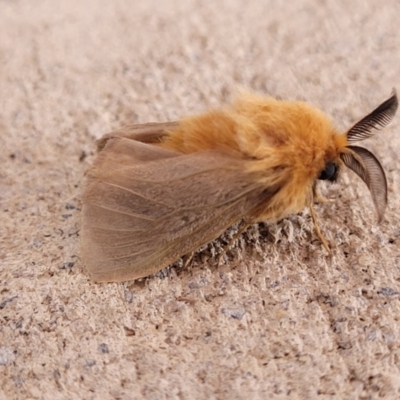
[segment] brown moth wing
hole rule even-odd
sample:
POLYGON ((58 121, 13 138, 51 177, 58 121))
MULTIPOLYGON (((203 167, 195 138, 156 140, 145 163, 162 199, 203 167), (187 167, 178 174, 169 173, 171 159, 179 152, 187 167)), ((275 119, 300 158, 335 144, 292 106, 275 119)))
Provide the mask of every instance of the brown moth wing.
POLYGON ((82 250, 83 258, 92 279, 99 282, 132 280, 152 274, 216 238, 226 229, 261 203, 266 203, 276 192, 261 187, 245 169, 245 161, 214 151, 183 154, 124 138, 113 138, 108 140, 104 150, 100 152, 93 166, 88 172, 83 197, 82 250))
POLYGON ((105 146, 108 140, 115 137, 123 137, 145 143, 157 143, 173 129, 178 125, 178 122, 164 122, 162 123, 150 123, 129 125, 125 126, 120 129, 111 132, 106 134, 96 142, 98 151, 102 150, 105 146))

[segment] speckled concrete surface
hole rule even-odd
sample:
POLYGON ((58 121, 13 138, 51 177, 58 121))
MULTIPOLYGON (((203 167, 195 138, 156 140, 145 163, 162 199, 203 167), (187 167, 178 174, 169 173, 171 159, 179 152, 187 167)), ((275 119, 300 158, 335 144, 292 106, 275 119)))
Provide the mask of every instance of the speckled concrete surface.
POLYGON ((330 114, 343 130, 388 97, 393 86, 400 88, 400 32, 398 28, 399 4, 393 0, 319 2, 300 0, 291 3, 229 0, 211 3, 196 0, 138 1, 4 1, 0 2, 0 214, 0 398, 9 399, 367 399, 400 397, 400 125, 398 116, 389 127, 364 144, 379 157, 388 175, 389 205, 384 222, 378 227, 368 190, 353 173, 344 174, 339 183, 325 186, 324 193, 336 201, 316 206, 324 234, 333 245, 333 257, 328 256, 314 234, 308 211, 271 226, 254 226, 238 240, 221 265, 216 266, 214 254, 224 241, 217 241, 198 254, 189 268, 174 267, 139 282, 95 285, 88 280, 79 253, 81 192, 83 172, 93 159, 96 139, 106 132, 131 123, 173 120, 226 102, 239 87, 290 99, 305 99, 330 114))

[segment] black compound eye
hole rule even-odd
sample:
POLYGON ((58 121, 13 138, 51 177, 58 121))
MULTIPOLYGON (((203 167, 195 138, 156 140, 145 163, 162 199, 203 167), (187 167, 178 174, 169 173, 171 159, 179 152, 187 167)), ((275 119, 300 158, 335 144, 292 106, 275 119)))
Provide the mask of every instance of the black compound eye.
POLYGON ((338 169, 337 165, 332 162, 328 162, 326 165, 324 170, 322 171, 321 172, 318 178, 320 180, 324 180, 335 181, 337 177, 338 169))

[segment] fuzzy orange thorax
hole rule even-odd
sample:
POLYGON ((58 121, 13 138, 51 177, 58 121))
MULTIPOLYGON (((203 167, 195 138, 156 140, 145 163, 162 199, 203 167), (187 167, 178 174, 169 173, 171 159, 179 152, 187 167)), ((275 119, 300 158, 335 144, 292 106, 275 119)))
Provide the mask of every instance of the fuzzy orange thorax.
POLYGON ((255 173, 260 184, 264 186, 271 186, 276 181, 284 180, 285 184, 274 200, 266 209, 257 211, 256 219, 277 219, 294 212, 299 212, 309 203, 313 184, 328 161, 339 161, 339 153, 347 144, 346 134, 339 134, 328 117, 318 109, 304 102, 282 101, 254 94, 244 94, 236 99, 233 104, 224 108, 210 111, 200 115, 183 119, 164 141, 161 146, 185 153, 216 149, 248 161, 246 167, 251 175, 255 173))

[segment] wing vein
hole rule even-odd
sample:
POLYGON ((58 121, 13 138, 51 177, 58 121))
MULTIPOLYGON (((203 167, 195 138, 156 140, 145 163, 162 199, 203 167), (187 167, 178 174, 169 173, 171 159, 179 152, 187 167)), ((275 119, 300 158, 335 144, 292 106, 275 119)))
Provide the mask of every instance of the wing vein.
POLYGON ((125 212, 117 210, 114 209, 103 205, 98 204, 94 202, 91 202, 92 205, 94 205, 99 208, 113 212, 124 215, 126 215, 137 218, 153 222, 157 220, 157 219, 145 217, 141 215, 130 213, 125 212))
POLYGON ((104 184, 121 189, 125 191, 138 196, 144 199, 152 202, 158 204, 162 205, 166 207, 170 207, 169 205, 159 201, 147 197, 142 194, 135 191, 119 185, 105 181, 102 181, 104 184))

